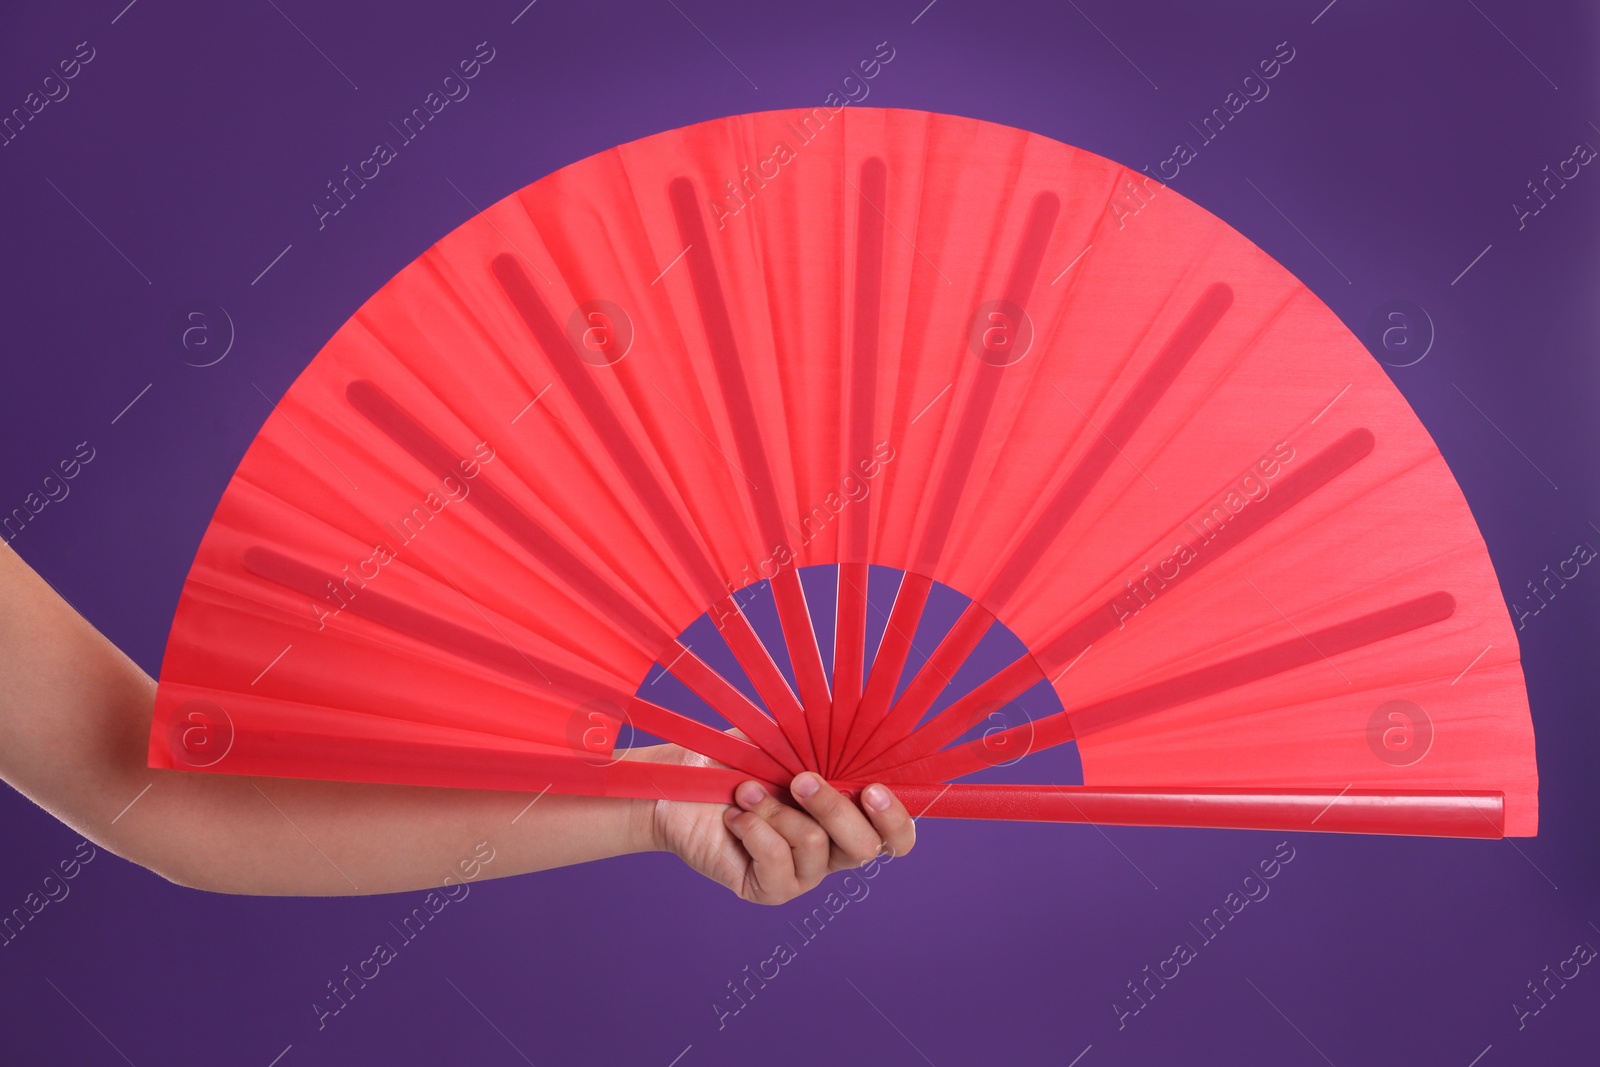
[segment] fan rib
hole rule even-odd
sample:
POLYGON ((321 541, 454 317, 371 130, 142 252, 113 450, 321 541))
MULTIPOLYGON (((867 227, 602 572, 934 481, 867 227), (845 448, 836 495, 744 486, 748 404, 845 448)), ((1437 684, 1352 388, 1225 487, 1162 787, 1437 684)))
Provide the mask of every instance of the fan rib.
MULTIPOLYGON (((465 497, 535 557, 543 559, 578 592, 586 593, 599 607, 617 606, 611 617, 620 624, 626 624, 647 641, 658 663, 678 644, 537 523, 518 508, 491 483, 480 477, 473 493, 465 497)), ((359 379, 346 390, 352 405, 422 463, 443 477, 455 468, 447 448, 371 383, 359 379)), ((680 658, 670 670, 703 700, 752 737, 763 731, 760 723, 749 715, 765 718, 745 697, 709 668, 700 673, 686 667, 687 677, 679 671, 680 658)), ((770 750, 775 759, 781 761, 785 752, 799 752, 801 762, 806 762, 810 739, 802 732, 807 748, 802 751, 791 738, 789 747, 770 750)))
MULTIPOLYGON (((683 253, 721 395, 746 481, 752 485, 749 494, 762 544, 772 546, 786 543, 777 486, 758 422, 750 416, 755 409, 694 185, 688 178, 679 177, 669 182, 668 195, 685 249, 683 253)), ((797 589, 775 579, 772 586, 800 691, 799 695, 808 715, 829 705, 818 652, 801 593, 797 604, 794 595, 797 589)), ((794 732, 786 725, 784 734, 809 767, 817 764, 810 728, 794 732)))
MULTIPOLYGON (((1007 367, 980 360, 946 455, 945 464, 927 510, 927 522, 919 542, 914 573, 921 584, 920 598, 913 603, 905 597, 912 573, 903 580, 879 654, 875 660, 843 754, 846 766, 856 761, 885 718, 901 674, 915 624, 925 604, 928 586, 921 576, 936 571, 979 449, 980 439, 990 415, 1007 367), (885 657, 886 650, 897 654, 885 657), (904 648, 897 644, 903 636, 904 648)), ((1041 192, 1033 199, 1003 292, 1004 299, 1018 306, 1026 301, 1036 282, 1060 208, 1060 198, 1052 192, 1041 192)))
POLYGON ((680 644, 680 651, 669 664, 659 662, 663 668, 681 681, 724 718, 793 775, 803 769, 803 761, 788 742, 780 727, 747 697, 687 647, 680 644))
MULTIPOLYGON (((980 441, 1007 367, 979 360, 975 378, 946 455, 945 466, 926 512, 927 521, 916 557, 916 570, 929 574, 936 571, 976 457, 982 452, 980 441)), ((1034 287, 1061 204, 1055 193, 1045 192, 1035 196, 1003 293, 1004 300, 1021 307, 1034 287)))
POLYGON ((841 766, 843 746, 852 724, 861 699, 865 670, 865 649, 868 606, 867 593, 870 571, 867 563, 840 563, 838 568, 833 695, 828 751, 824 766, 826 775, 833 776, 841 766))
MULTIPOLYGON (((342 604, 343 609, 390 629, 529 685, 548 688, 566 698, 579 701, 601 697, 622 706, 631 696, 618 688, 597 692, 593 683, 579 673, 543 660, 536 662, 509 643, 493 641, 464 627, 365 587, 342 604)), ((310 598, 315 602, 326 600, 339 584, 339 576, 261 546, 250 546, 239 557, 243 569, 257 577, 310 598)))
POLYGON ((1015 700, 1032 687, 1045 680, 1045 676, 1032 656, 1024 655, 1002 669, 953 703, 938 715, 870 761, 859 761, 850 773, 870 776, 887 768, 895 768, 932 754, 956 739, 990 715, 1015 700))
MULTIPOLYGON (((1360 428, 1350 431, 1313 458, 1306 466, 1288 476, 1276 491, 1214 533, 1201 533, 1186 545, 1195 558, 1157 590, 1152 599, 1162 599, 1168 591, 1189 578, 1333 480, 1372 452, 1376 440, 1370 429, 1360 428)), ((1049 644, 1037 656, 1046 671, 1058 664, 1070 663, 1100 637, 1125 626, 1119 607, 1119 597, 1114 597, 1049 644)))
POLYGON ((821 769, 821 756, 826 753, 828 744, 827 732, 831 702, 825 670, 798 572, 792 565, 781 568, 770 581, 783 635, 799 690, 807 727, 805 761, 806 769, 821 769))
MULTIPOLYGON (((1158 354, 1059 489, 1002 568, 982 600, 992 605, 1003 605, 1022 583, 1152 412, 1232 304, 1232 289, 1225 284, 1215 283, 1207 287, 1162 346, 1158 354)), ((979 642, 994 618, 975 600, 951 633, 913 679, 898 704, 876 731, 877 743, 867 742, 856 764, 868 763, 903 739, 932 704, 939 691, 979 642)))
POLYGON ((759 696, 778 724, 791 749, 798 757, 802 751, 792 743, 795 738, 809 739, 809 732, 805 722, 805 712, 767 648, 732 595, 724 598, 723 610, 714 615, 719 630, 733 654, 753 684, 759 696))
MULTIPOLYGON (((1376 441, 1370 430, 1360 428, 1347 433, 1310 460, 1304 467, 1285 478, 1275 492, 1207 537, 1201 536, 1186 543, 1192 559, 1173 578, 1163 578, 1157 593, 1164 597, 1171 588, 1187 579, 1331 481, 1372 452, 1376 441)), ((987 702, 1008 703, 1044 676, 1032 656, 1021 658, 995 678, 1004 676, 1019 664, 1032 665, 1011 675, 1014 684, 986 689, 982 700, 960 699, 877 759, 863 763, 859 770, 864 774, 891 764, 890 759, 904 762, 930 755, 967 731, 981 719, 987 702)), ((1095 642, 1125 625, 1118 607, 1124 596, 1120 593, 1079 619, 1048 647, 1044 662, 1065 663, 1076 659, 1095 642)))
MULTIPOLYGON (((769 779, 782 774, 782 765, 754 745, 617 689, 598 689, 595 682, 556 664, 532 658, 511 643, 494 640, 369 588, 347 601, 345 609, 378 625, 532 687, 540 685, 578 704, 579 710, 598 701, 610 709, 601 712, 613 718, 622 718, 622 707, 640 728, 757 776, 769 779)), ((262 579, 319 600, 332 587, 337 577, 265 547, 251 546, 240 557, 245 569, 262 579)))
MULTIPOLYGON (((680 511, 673 504, 592 377, 592 369, 582 361, 520 264, 511 255, 501 254, 491 262, 491 273, 562 381, 598 438, 682 565, 688 569, 708 605, 729 598, 722 581, 680 511)), ((725 633, 731 651, 781 725, 786 744, 768 746, 777 759, 798 755, 788 738, 804 729, 802 712, 742 613, 722 611, 719 618, 733 623, 725 633)), ((757 735, 719 705, 718 711, 753 738, 757 735)))
POLYGON ((987 744, 1016 742, 1026 752, 1050 747, 1188 703, 1207 698, 1304 666, 1402 635, 1450 618, 1457 602, 1450 594, 1441 591, 1419 597, 1207 666, 1079 708, 1065 710, 893 769, 895 780, 940 781, 978 771, 989 765, 979 751, 987 744))
MULTIPOLYGON (((540 562, 622 630, 630 633, 653 658, 674 645, 674 638, 540 524, 515 505, 484 474, 465 498, 529 554, 531 560, 540 562)), ((346 392, 351 405, 438 478, 458 474, 458 462, 449 449, 372 382, 359 378, 348 385, 346 392)))
POLYGON ((905 689, 901 696, 863 745, 860 753, 845 773, 853 773, 857 767, 872 763, 885 751, 904 741, 941 692, 950 682, 996 620, 981 604, 971 601, 905 689))
POLYGON ((682 176, 669 183, 669 196, 685 249, 684 256, 716 376, 743 471, 754 483, 749 493, 763 545, 771 546, 785 543, 777 488, 758 421, 752 417, 755 407, 693 183, 682 176))
POLYGON ((932 585, 931 579, 915 572, 904 572, 870 671, 865 689, 842 750, 841 766, 853 762, 870 734, 886 713, 895 693, 932 585))
POLYGON ((593 378, 593 368, 585 364, 514 256, 497 255, 490 265, 492 274, 590 425, 594 433, 683 566, 689 570, 702 596, 709 603, 726 594, 724 586, 678 507, 675 507, 593 378))
MULTIPOLYGON (((875 449, 879 338, 883 296, 883 270, 888 202, 886 164, 878 156, 865 159, 859 171, 855 278, 848 387, 847 460, 858 463, 875 449)), ((873 500, 870 496, 845 513, 842 529, 835 629, 833 696, 825 766, 830 774, 841 763, 843 748, 861 699, 864 681, 870 537, 873 500)))
POLYGON ((641 698, 634 698, 628 706, 629 719, 639 729, 758 778, 769 781, 785 781, 784 769, 769 753, 745 740, 641 698))
POLYGON ((995 609, 1001 608, 1017 590, 1114 461, 1131 445, 1132 438, 1220 321, 1233 302, 1232 288, 1224 283, 1213 283, 1202 293, 1138 381, 1037 518, 980 599, 995 609))
POLYGON ((236 740, 229 761, 240 761, 231 773, 273 776, 311 777, 351 781, 383 781, 395 784, 461 788, 462 768, 471 768, 471 788, 516 791, 534 794, 547 790, 567 794, 724 803, 747 771, 620 758, 580 759, 520 747, 498 747, 452 741, 397 739, 384 741, 384 751, 397 757, 380 778, 372 778, 373 743, 369 738, 320 733, 313 737, 243 722, 236 724, 236 740))

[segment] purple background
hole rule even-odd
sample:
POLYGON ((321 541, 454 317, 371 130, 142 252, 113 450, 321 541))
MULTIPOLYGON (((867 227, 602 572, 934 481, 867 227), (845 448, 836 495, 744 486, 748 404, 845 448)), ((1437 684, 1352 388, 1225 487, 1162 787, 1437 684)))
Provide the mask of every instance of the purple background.
MULTIPOLYGON (((866 102, 964 114, 1030 129, 1134 165, 1154 165, 1281 40, 1297 58, 1172 184, 1237 227, 1297 274, 1358 333, 1385 300, 1426 307, 1438 336, 1426 360, 1391 373, 1437 440, 1472 504, 1509 596, 1585 538, 1600 546, 1595 405, 1600 177, 1588 168, 1520 231, 1511 203, 1581 140, 1600 146, 1593 5, 1473 0, 1392 8, 1370 0, 1042 5, 953 0, 852 3, 765 4, 691 0, 581 6, 569 0, 485 3, 353 5, 100 0, 12 6, 0 19, 0 110, 9 111, 84 39, 97 55, 0 156, 3 233, 0 511, 9 511, 85 438, 98 457, 12 544, 82 612, 153 674, 187 566, 222 487, 265 414, 290 381, 364 297, 474 210, 555 169, 619 142, 727 113, 816 104, 881 40, 897 49, 866 102), (397 161, 319 233, 310 202, 483 40, 497 58, 397 161), (228 358, 203 370, 182 362, 171 329, 196 299, 224 306, 238 333, 228 358)), ((416 896, 323 900, 236 899, 184 890, 104 853, 0 955, 0 1062, 270 1064, 378 1063, 503 1064, 542 1064, 774 1062, 1444 1064, 1572 1063, 1597 1042, 1600 980, 1586 969, 1519 1032, 1511 1006, 1531 980, 1597 933, 1595 647, 1600 578, 1583 573, 1521 635, 1543 776, 1541 837, 1500 843, 1303 836, 1272 888, 1120 1031, 1111 1004, 1272 851, 1283 835, 925 822, 917 855, 893 864, 720 1033, 710 1003, 781 940, 814 900, 769 910, 746 905, 659 855, 476 885, 319 1033, 310 1006, 328 980, 369 953, 416 896)), ((78 838, 9 790, 0 795, 0 912, 19 905, 78 838)))

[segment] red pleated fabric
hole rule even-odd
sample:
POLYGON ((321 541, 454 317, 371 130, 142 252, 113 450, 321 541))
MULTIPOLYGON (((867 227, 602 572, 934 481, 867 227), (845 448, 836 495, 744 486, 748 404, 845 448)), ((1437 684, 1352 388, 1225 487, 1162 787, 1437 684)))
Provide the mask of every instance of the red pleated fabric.
POLYGON ((1305 286, 1229 226, 1173 191, 1105 159, 1030 133, 961 117, 855 107, 739 116, 668 132, 604 152, 527 186, 459 227, 371 296, 277 403, 221 499, 183 590, 161 673, 150 765, 220 772, 724 801, 746 776, 777 784, 808 767, 849 788, 885 780, 928 815, 1486 836, 1535 832, 1538 776, 1517 640, 1474 518, 1434 443, 1374 359, 1305 286), (963 784, 995 756, 1076 744, 1084 783, 963 784), (988 632, 1004 628, 1027 650, 952 704, 939 697, 988 632), (708 755, 723 767, 666 767, 620 758, 619 721, 708 755), (1062 708, 1011 730, 972 736, 989 711, 1045 681, 1062 708), (937 646, 913 651, 917 621, 941 584, 971 601, 937 646), (825 650, 798 569, 816 565, 836 576, 825 650), (713 720, 669 709, 645 681, 666 671, 717 713, 713 720), (679 639, 708 614, 744 676, 679 639), (886 624, 867 601, 869 565, 904 574, 886 624), (765 581, 778 621, 761 632, 734 594, 765 581))

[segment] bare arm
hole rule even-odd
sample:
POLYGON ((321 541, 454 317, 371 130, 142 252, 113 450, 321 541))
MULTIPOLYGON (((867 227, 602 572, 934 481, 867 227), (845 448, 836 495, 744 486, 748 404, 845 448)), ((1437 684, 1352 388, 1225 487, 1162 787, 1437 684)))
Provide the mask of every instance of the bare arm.
MULTIPOLYGON (((10 549, 0 545, 0 777, 93 842, 182 885, 215 891, 275 895, 331 895, 392 892, 529 872, 641 851, 666 850, 748 899, 777 904, 813 887, 828 871, 868 860, 885 846, 900 854, 910 849, 915 829, 904 807, 893 797, 884 811, 858 809, 824 783, 801 811, 765 797, 734 818, 726 806, 546 795, 530 807, 528 794, 247 777, 153 769, 145 766, 156 684, 67 604, 10 549)), ((679 762, 695 758, 673 745, 635 752, 634 757, 679 762)))
POLYGON ((530 798, 521 794, 230 776, 151 769, 145 765, 156 683, 71 608, 9 548, 0 549, 0 777, 90 840, 183 885, 225 892, 317 895, 388 892, 440 885, 448 874, 462 881, 461 861, 479 860, 483 876, 516 874, 653 848, 650 802, 546 795, 518 818, 530 798), (474 848, 487 840, 494 859, 483 865, 474 848))

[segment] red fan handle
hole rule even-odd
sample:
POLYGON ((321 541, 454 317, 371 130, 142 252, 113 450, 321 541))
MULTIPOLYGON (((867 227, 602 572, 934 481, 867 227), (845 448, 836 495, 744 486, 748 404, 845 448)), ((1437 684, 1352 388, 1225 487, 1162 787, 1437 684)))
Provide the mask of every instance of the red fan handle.
MULTIPOLYGON (((1347 789, 1278 789, 1234 790, 1188 787, 1110 787, 961 783, 940 784, 896 783, 890 786, 914 816, 1097 824, 1492 838, 1504 837, 1504 795, 1498 792, 1347 789)), ((663 764, 598 754, 583 758, 551 752, 547 746, 507 742, 503 749, 483 748, 469 744, 389 740, 386 749, 403 755, 396 763, 384 765, 380 779, 404 785, 458 786, 467 772, 476 788, 729 803, 735 786, 753 775, 730 768, 663 764)), ((305 733, 251 727, 243 717, 230 723, 226 763, 196 768, 240 774, 364 778, 372 769, 370 739, 320 734, 307 746, 305 733)), ((854 799, 868 782, 839 780, 831 783, 854 799)), ((783 796, 783 787, 768 779, 767 788, 783 796)))
MULTIPOLYGON (((1231 829, 1252 829, 1487 838, 1504 837, 1503 794, 1498 792, 1342 790, 1227 790, 1177 787, 1164 789, 1145 788, 992 784, 895 785, 891 788, 914 815, 931 817, 1231 829)), ((854 796, 865 783, 833 783, 854 796)))

